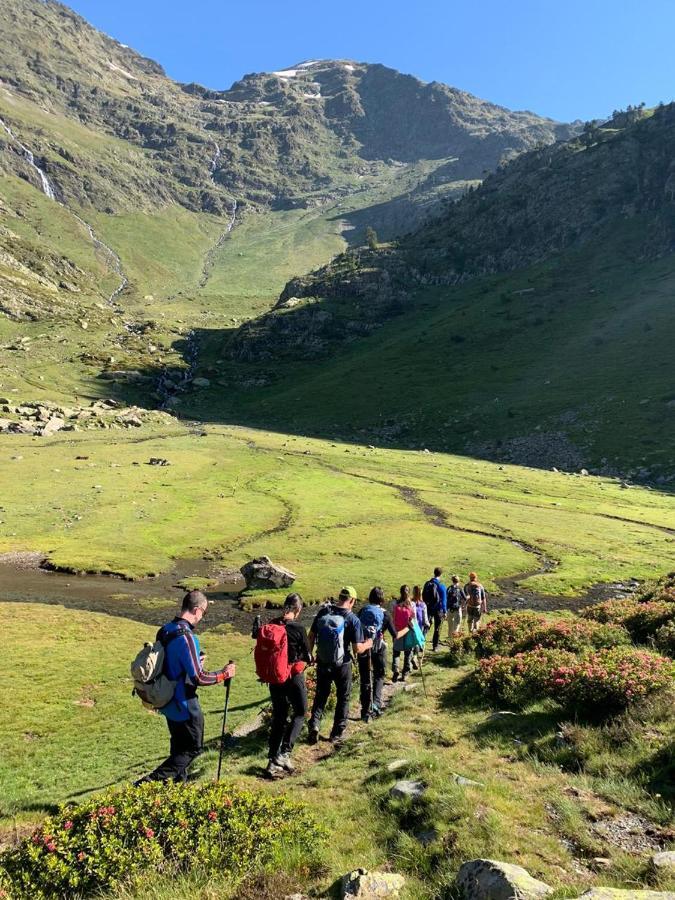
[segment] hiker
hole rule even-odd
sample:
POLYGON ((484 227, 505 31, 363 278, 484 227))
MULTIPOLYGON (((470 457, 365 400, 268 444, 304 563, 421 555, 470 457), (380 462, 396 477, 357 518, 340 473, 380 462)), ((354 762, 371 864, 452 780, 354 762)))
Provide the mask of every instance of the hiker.
MULTIPOLYGON (((418 624, 423 635, 426 635, 430 629, 430 623, 426 604, 423 599, 422 595, 422 591, 419 585, 415 585, 413 588, 412 602, 415 609, 418 624)), ((419 662, 423 648, 416 647, 411 657, 411 665, 416 670, 419 666, 419 662)))
POLYGON ((427 581, 424 585, 422 595, 428 611, 429 620, 433 621, 434 629, 432 639, 432 650, 436 652, 440 639, 440 635, 442 622, 447 618, 447 601, 446 586, 440 579, 442 572, 441 567, 436 567, 432 578, 427 581))
POLYGON ((304 672, 307 664, 311 662, 311 653, 305 628, 297 622, 304 605, 300 594, 292 593, 286 597, 281 616, 273 619, 258 630, 255 656, 257 672, 262 681, 268 684, 272 703, 272 719, 270 729, 267 774, 274 779, 295 771, 290 755, 303 726, 307 709, 307 694, 304 672))
POLYGON ((402 645, 403 635, 409 630, 411 621, 417 615, 412 603, 409 585, 401 585, 400 590, 400 595, 394 606, 393 613, 393 624, 397 634, 397 639, 394 643, 392 665, 394 682, 404 681, 411 668, 411 656, 412 650, 404 649, 402 645), (400 673, 399 664, 401 651, 404 653, 403 669, 400 673))
POLYGON ((308 744, 318 743, 321 720, 333 683, 336 688, 336 706, 333 724, 329 740, 336 746, 340 745, 347 725, 352 681, 352 654, 357 656, 371 648, 372 640, 364 637, 361 621, 353 612, 354 603, 357 598, 356 590, 349 585, 341 589, 337 603, 332 603, 316 615, 309 632, 309 642, 310 652, 314 652, 315 645, 317 666, 315 695, 309 725, 308 744))
POLYGON ((479 581, 476 573, 472 571, 469 575, 469 581, 464 587, 464 592, 467 599, 466 604, 468 624, 470 634, 478 630, 481 617, 483 613, 487 613, 487 597, 485 589, 479 581))
POLYGON ((358 655, 360 685, 361 719, 367 723, 372 718, 381 715, 383 707, 383 690, 386 667, 386 643, 383 635, 388 632, 394 640, 398 637, 389 614, 384 608, 385 598, 382 587, 373 587, 369 594, 368 602, 358 613, 366 638, 371 638, 373 642, 371 649, 358 655))
POLYGON ((447 608, 450 619, 449 627, 454 635, 460 635, 463 616, 463 611, 466 607, 467 597, 464 590, 460 585, 458 576, 453 574, 450 584, 447 589, 447 608))
POLYGON ((187 781, 187 770, 197 756, 203 752, 204 718, 197 695, 197 687, 219 684, 235 676, 235 666, 232 662, 221 670, 213 672, 204 672, 202 665, 203 657, 194 629, 203 619, 208 609, 208 601, 205 595, 199 591, 193 590, 184 595, 180 614, 160 629, 156 637, 165 647, 164 674, 176 684, 173 699, 158 711, 166 717, 170 738, 170 755, 153 772, 136 782, 138 784, 148 781, 187 781))

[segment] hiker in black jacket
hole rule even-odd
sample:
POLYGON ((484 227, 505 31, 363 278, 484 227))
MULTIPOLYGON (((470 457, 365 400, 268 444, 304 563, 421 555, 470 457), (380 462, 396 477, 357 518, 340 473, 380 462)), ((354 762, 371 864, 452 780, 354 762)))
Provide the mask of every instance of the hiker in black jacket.
POLYGON ((383 710, 383 688, 385 679, 387 646, 384 637, 387 631, 395 641, 397 634, 389 614, 384 608, 385 596, 382 587, 373 587, 369 594, 368 603, 358 613, 365 635, 372 638, 373 642, 372 648, 359 655, 358 660, 360 683, 361 717, 364 722, 369 722, 371 716, 378 717, 383 710))
POLYGON ((269 763, 266 771, 270 777, 277 778, 296 770, 290 759, 291 751, 303 726, 307 709, 307 694, 304 672, 306 665, 311 662, 311 653, 305 628, 297 623, 303 607, 303 601, 299 594, 291 592, 285 600, 282 616, 272 620, 272 623, 285 626, 287 635, 288 661, 291 667, 291 675, 284 684, 269 684, 272 707, 272 718, 269 740, 269 763), (292 715, 289 720, 289 714, 292 710, 292 715))

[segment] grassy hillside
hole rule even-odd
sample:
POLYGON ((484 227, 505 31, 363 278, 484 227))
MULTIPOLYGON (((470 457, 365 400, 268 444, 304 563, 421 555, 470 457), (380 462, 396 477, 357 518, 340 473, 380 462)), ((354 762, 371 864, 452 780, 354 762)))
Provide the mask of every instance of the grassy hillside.
POLYGON ((46 438, 3 436, 0 472, 13 489, 3 500, 0 551, 33 550, 44 552, 55 564, 79 570, 116 571, 133 577, 169 569, 176 558, 208 556, 225 565, 238 567, 251 556, 266 554, 296 571, 299 592, 314 600, 331 594, 343 583, 354 583, 362 593, 378 582, 393 593, 402 581, 419 582, 434 563, 465 573, 476 567, 492 592, 502 577, 530 573, 522 585, 550 595, 572 595, 598 582, 650 577, 667 569, 672 559, 675 520, 670 496, 640 489, 624 490, 610 479, 580 478, 441 455, 370 449, 239 429, 209 428, 204 435, 183 427, 145 426, 129 436, 128 432, 84 432, 46 438), (35 484, 50 483, 47 506, 35 506, 35 484), (152 456, 168 458, 168 468, 146 465, 152 456))

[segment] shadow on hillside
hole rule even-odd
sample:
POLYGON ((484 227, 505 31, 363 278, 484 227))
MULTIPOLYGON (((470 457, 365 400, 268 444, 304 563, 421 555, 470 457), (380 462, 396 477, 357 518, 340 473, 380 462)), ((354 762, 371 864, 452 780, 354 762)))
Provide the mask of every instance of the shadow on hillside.
MULTIPOLYGON (((550 469, 553 464, 569 472, 579 465, 560 463, 556 450, 544 447, 538 460, 536 447, 526 450, 527 459, 520 459, 514 445, 538 444, 532 433, 533 422, 524 422, 521 429, 509 419, 484 418, 477 443, 476 421, 471 417, 439 425, 439 411, 428 389, 429 372, 420 356, 420 390, 410 393, 410 405, 400 406, 400 391, 411 391, 409 379, 388 393, 376 379, 377 369, 358 383, 348 361, 355 348, 370 345, 377 357, 378 329, 367 335, 370 312, 354 328, 349 316, 351 299, 335 295, 322 299, 320 310, 303 306, 286 311, 270 323, 264 316, 239 328, 196 328, 189 339, 182 337, 172 345, 185 361, 181 368, 140 367, 135 381, 101 379, 103 393, 125 405, 137 404, 165 410, 194 425, 236 425, 295 435, 391 449, 443 452, 500 463, 550 469), (325 403, 317 404, 318 380, 329 365, 325 403), (348 347, 344 372, 334 365, 338 349, 345 340, 348 347), (307 357, 306 347, 315 337, 319 349, 325 340, 325 349, 307 357), (257 347, 255 360, 244 359, 248 340, 257 347), (355 422, 350 397, 358 397, 361 418, 355 422), (196 388, 185 372, 211 382, 196 388), (285 346, 284 337, 291 333, 295 334, 285 346), (323 314, 330 313, 327 326, 323 314), (317 334, 311 332, 317 320, 317 334), (166 391, 167 380, 174 385, 166 391)), ((635 467, 635 454, 643 449, 629 443, 615 461, 615 475, 635 467)), ((561 453, 581 453, 571 436, 561 432, 565 443, 561 453)), ((403 313, 392 298, 385 320, 403 313)), ((663 493, 675 494, 675 482, 656 484, 663 493)), ((405 321, 416 311, 411 305, 405 321)))

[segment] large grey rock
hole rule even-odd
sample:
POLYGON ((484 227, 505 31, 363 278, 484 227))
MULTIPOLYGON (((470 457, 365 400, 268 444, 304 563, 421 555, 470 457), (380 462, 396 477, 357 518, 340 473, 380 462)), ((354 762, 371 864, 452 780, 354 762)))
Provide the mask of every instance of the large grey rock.
POLYGON ((484 784, 468 778, 456 773, 452 773, 452 777, 454 782, 460 786, 467 787, 473 786, 481 788, 485 786, 484 784))
POLYGON ((476 859, 465 863, 461 866, 457 876, 456 883, 463 893, 466 900, 538 900, 552 893, 553 889, 545 883, 534 878, 521 866, 504 862, 486 859, 476 859))
POLYGON ((426 790, 424 783, 417 780, 399 780, 390 790, 390 795, 396 799, 406 799, 404 798, 418 799, 422 797, 426 790))
POLYGON ((675 900, 675 892, 670 891, 662 892, 649 890, 629 889, 602 887, 596 887, 584 893, 578 900, 675 900))
POLYGON ((400 874, 380 872, 369 872, 363 869, 358 869, 342 877, 340 900, 352 900, 352 898, 359 898, 359 900, 379 900, 379 898, 389 898, 389 900, 395 900, 400 897, 400 893, 405 883, 404 877, 400 874))
POLYGON ((49 436, 63 429, 65 422, 62 418, 53 415, 44 425, 41 432, 42 436, 49 436))
POLYGON ((667 875, 675 875, 675 851, 664 851, 656 853, 650 858, 651 865, 655 872, 667 875))
POLYGON ((296 575, 289 570, 275 564, 266 556, 262 556, 251 561, 242 566, 240 570, 248 589, 263 588, 261 589, 288 587, 295 581, 296 575))
POLYGON ((410 764, 410 760, 403 758, 394 760, 387 765, 387 772, 393 773, 405 768, 410 764))

